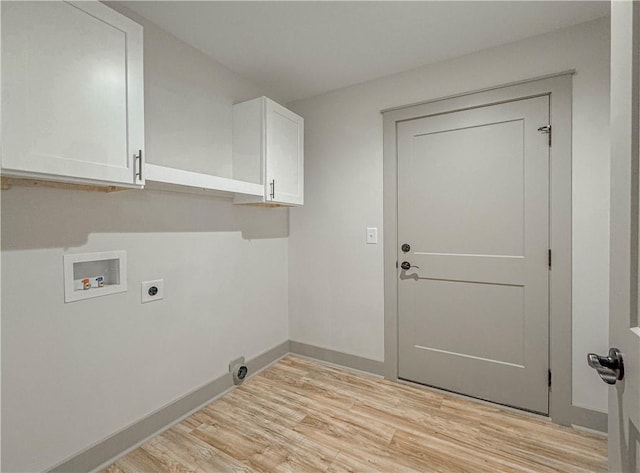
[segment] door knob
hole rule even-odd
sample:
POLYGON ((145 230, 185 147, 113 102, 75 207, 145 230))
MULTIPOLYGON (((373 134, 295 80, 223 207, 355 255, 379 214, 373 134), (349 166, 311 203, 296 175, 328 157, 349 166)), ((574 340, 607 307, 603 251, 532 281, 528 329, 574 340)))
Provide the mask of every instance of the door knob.
POLYGON ((402 252, 406 253, 410 251, 411 250, 411 246, 409 244, 405 243, 401 245, 401 248, 402 252))
POLYGON ((403 261, 400 266, 405 271, 410 269, 411 268, 415 268, 419 269, 419 267, 417 266, 411 265, 410 262, 406 261, 403 261))
POLYGON ((602 356, 594 353, 590 353, 587 355, 587 359, 589 366, 595 369, 603 380, 608 384, 614 385, 618 380, 622 380, 624 376, 624 365, 621 353, 617 348, 610 348, 608 356, 602 356))

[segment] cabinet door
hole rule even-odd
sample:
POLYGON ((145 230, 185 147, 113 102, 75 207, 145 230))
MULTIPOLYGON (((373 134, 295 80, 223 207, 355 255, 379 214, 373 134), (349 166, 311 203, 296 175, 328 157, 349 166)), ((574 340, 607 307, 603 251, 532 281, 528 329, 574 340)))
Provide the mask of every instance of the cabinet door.
POLYGON ((142 26, 98 2, 2 2, 2 174, 79 182, 105 182, 129 185, 143 184, 142 177, 135 175, 143 163, 135 158, 144 148, 142 26))
POLYGON ((266 175, 267 179, 266 192, 266 200, 275 203, 302 205, 304 180, 303 171, 303 119, 299 116, 276 103, 270 100, 266 100, 266 175))

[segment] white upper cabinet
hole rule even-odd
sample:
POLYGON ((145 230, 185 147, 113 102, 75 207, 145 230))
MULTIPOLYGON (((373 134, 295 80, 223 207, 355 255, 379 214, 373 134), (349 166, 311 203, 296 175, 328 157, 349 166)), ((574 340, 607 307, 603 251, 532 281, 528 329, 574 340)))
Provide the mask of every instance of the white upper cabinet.
POLYGON ((264 195, 259 197, 249 196, 236 196, 235 203, 256 203, 290 205, 303 205, 304 171, 303 133, 304 125, 301 117, 266 97, 261 97, 256 99, 234 105, 233 120, 233 173, 235 179, 258 183, 264 185, 264 195))
POLYGON ((142 167, 144 156, 143 45, 143 27, 97 1, 66 2, 52 1, 48 2, 2 2, 2 175, 85 183, 107 183, 136 187, 143 185, 142 167))

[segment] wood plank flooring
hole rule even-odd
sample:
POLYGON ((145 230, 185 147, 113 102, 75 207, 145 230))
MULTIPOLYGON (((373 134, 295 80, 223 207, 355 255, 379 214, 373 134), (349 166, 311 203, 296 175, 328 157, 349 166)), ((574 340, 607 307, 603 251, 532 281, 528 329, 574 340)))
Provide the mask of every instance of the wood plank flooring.
POLYGON ((556 425, 542 418, 337 368, 299 357, 289 355, 242 385, 161 434, 108 467, 104 473, 193 472, 325 472, 329 473, 362 472, 494 473, 499 472, 607 472, 607 449, 605 437, 556 425))

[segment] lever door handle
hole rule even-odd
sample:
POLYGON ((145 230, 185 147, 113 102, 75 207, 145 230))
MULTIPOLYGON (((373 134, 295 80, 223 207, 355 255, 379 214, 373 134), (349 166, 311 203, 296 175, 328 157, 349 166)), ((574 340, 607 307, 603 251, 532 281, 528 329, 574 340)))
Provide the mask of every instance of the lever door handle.
POLYGON ((403 261, 400 266, 404 271, 411 269, 409 268, 414 268, 419 269, 419 266, 411 265, 410 262, 406 261, 403 261))
POLYGON ((604 382, 612 385, 624 378, 624 362, 620 351, 616 348, 610 348, 608 356, 603 356, 593 353, 589 353, 587 356, 588 365, 595 369, 604 382))

